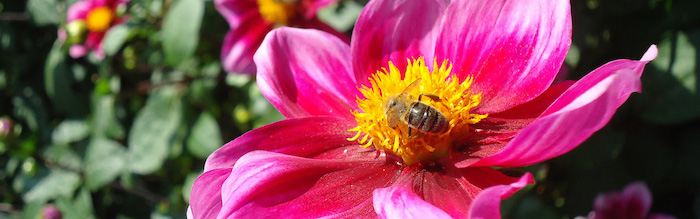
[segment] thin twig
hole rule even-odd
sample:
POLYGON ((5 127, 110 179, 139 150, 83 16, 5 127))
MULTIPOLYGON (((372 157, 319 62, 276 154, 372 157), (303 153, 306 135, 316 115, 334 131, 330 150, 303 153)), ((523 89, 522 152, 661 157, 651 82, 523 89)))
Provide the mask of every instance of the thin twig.
POLYGON ((165 199, 165 198, 157 194, 144 189, 135 187, 133 188, 129 188, 125 187, 119 182, 114 182, 110 184, 110 187, 127 192, 128 193, 141 197, 149 201, 151 201, 155 203, 160 203, 168 200, 165 199))

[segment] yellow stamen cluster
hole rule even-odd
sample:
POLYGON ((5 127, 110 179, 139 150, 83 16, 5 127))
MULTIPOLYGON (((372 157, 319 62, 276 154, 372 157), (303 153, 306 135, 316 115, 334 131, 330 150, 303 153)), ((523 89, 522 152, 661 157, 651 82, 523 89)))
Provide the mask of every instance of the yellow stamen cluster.
POLYGON ((284 26, 288 25, 289 21, 296 15, 296 0, 258 0, 259 9, 262 16, 265 20, 277 26, 284 26))
POLYGON ((358 133, 348 141, 357 141, 365 147, 373 146, 379 150, 383 150, 401 157, 406 164, 448 156, 450 150, 457 141, 469 133, 469 125, 477 123, 488 115, 474 114, 470 113, 470 109, 478 105, 482 95, 470 93, 471 77, 461 82, 450 74, 452 66, 446 59, 440 66, 435 59, 432 73, 424 62, 424 58, 420 57, 409 61, 404 75, 391 61, 388 70, 383 68, 370 79, 371 87, 363 86, 360 90, 365 98, 359 97, 357 101, 360 111, 353 112, 357 122, 358 126, 349 130, 358 133), (449 124, 447 131, 440 133, 426 133, 413 129, 410 138, 408 134, 408 125, 404 122, 400 122, 394 127, 389 127, 384 110, 384 106, 389 96, 402 93, 406 87, 417 79, 421 79, 417 88, 409 91, 410 102, 417 101, 419 94, 432 94, 438 96, 439 100, 432 100, 428 98, 421 98, 422 102, 434 107, 445 116, 449 124))
POLYGON ((112 23, 114 16, 113 10, 108 7, 100 7, 92 10, 87 14, 86 21, 87 27, 90 31, 95 32, 103 32, 109 29, 112 23))

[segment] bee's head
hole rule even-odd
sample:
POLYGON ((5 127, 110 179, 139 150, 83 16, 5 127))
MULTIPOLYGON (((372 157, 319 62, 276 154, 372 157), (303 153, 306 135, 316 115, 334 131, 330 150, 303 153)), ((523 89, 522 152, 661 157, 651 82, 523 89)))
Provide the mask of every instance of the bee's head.
POLYGON ((385 113, 387 113, 390 111, 394 111, 398 112, 403 111, 403 108, 405 108, 405 104, 406 105, 404 101, 401 101, 401 99, 399 95, 391 95, 393 96, 389 96, 387 100, 385 102, 383 108, 385 113))

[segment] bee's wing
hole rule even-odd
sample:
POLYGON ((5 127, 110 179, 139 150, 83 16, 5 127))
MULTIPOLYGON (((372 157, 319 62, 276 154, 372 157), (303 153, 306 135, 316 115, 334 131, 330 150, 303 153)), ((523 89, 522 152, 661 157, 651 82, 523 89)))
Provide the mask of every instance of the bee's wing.
POLYGON ((417 87, 418 87, 419 84, 421 80, 420 78, 418 79, 417 79, 410 84, 405 88, 401 94, 404 94, 409 93, 409 92, 417 87))
POLYGON ((398 109, 389 109, 386 113, 386 117, 388 126, 393 128, 394 127, 396 126, 399 120, 399 113, 398 109))

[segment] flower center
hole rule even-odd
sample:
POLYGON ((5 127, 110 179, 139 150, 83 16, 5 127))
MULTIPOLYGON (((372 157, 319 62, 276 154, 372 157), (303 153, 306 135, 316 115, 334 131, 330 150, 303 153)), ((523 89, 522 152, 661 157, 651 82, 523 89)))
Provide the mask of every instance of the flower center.
POLYGON ((277 26, 286 26, 291 18, 296 15, 296 0, 258 0, 259 9, 262 16, 265 20, 277 26))
POLYGON ((86 20, 87 26, 90 31, 95 32, 103 32, 107 30, 110 26, 114 17, 113 11, 108 7, 101 7, 91 10, 88 14, 86 20))
POLYGON ((474 114, 470 113, 470 109, 478 105, 482 95, 470 93, 471 77, 461 82, 455 77, 451 77, 451 64, 446 60, 439 66, 435 60, 432 73, 425 64, 424 57, 409 60, 403 79, 400 70, 390 61, 388 70, 383 68, 370 78, 371 87, 363 86, 360 90, 364 97, 358 97, 357 101, 360 111, 353 111, 358 126, 349 130, 358 133, 348 141, 357 141, 365 147, 373 146, 379 150, 383 150, 401 157, 406 164, 448 156, 450 149, 469 133, 469 125, 477 123, 488 115, 474 114))

